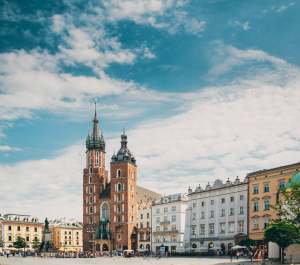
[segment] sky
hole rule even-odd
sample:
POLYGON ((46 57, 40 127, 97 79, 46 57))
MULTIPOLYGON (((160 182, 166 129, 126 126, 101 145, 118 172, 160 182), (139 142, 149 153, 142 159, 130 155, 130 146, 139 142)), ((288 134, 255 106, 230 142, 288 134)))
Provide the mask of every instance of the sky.
POLYGON ((194 191, 199 184, 203 187, 217 179, 233 181, 238 175, 242 181, 250 172, 299 162, 300 122, 300 61, 299 44, 300 6, 298 2, 285 0, 260 1, 218 0, 60 0, 27 0, 1 0, 0 5, 0 188, 1 214, 13 213, 28 214, 42 219, 72 218, 82 221, 82 176, 85 165, 85 139, 92 124, 96 97, 99 126, 103 130, 106 141, 106 170, 110 168, 110 156, 120 148, 120 136, 125 125, 129 149, 134 152, 137 162, 138 178, 137 185, 153 190, 162 194, 185 193, 190 186, 194 191))

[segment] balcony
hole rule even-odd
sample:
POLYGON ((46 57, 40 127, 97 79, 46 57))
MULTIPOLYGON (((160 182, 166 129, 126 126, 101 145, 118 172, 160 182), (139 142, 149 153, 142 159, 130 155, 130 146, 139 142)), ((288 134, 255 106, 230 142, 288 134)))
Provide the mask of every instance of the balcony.
POLYGON ((178 230, 170 230, 166 231, 161 231, 153 232, 154 237, 155 236, 160 235, 164 235, 168 234, 166 235, 171 234, 178 234, 178 230))
POLYGON ((161 227, 162 226, 165 225, 170 225, 170 221, 164 221, 160 222, 161 227))

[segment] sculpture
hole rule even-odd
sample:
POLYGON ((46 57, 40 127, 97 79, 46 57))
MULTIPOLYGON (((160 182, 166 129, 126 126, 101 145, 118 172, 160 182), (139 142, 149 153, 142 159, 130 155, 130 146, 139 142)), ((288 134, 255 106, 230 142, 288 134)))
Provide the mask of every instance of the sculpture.
POLYGON ((49 223, 46 217, 45 222, 45 230, 49 230, 49 223))

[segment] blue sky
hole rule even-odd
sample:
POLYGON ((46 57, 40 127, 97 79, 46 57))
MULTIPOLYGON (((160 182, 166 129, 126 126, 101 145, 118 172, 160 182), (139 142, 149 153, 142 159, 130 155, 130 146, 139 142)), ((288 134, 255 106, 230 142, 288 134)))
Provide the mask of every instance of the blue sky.
POLYGON ((0 8, 0 150, 1 200, 6 202, 2 213, 17 212, 30 214, 43 218, 74 217, 81 221, 82 183, 82 170, 84 166, 84 142, 93 117, 94 98, 98 99, 98 116, 106 138, 107 158, 107 169, 114 148, 118 151, 120 134, 125 123, 130 149, 134 151, 138 163, 139 185, 164 193, 186 192, 188 187, 204 186, 218 178, 222 180, 233 179, 238 175, 242 179, 251 171, 278 166, 299 161, 299 80, 300 75, 299 32, 299 3, 291 1, 218 1, 151 0, 128 0, 92 1, 66 0, 55 1, 2 1, 0 8), (56 206, 63 199, 67 209, 58 210, 56 206), (21 198, 26 206, 18 204, 21 198))

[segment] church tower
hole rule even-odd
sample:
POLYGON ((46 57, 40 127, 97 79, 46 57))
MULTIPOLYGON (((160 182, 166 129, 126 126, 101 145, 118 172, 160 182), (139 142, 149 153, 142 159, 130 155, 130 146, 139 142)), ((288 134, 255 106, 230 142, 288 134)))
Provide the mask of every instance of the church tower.
POLYGON ((137 236, 135 228, 137 221, 137 200, 136 196, 137 192, 137 167, 135 159, 127 146, 127 136, 124 129, 123 133, 121 136, 121 147, 117 154, 112 156, 111 161, 111 183, 110 181, 111 189, 110 220, 111 234, 113 234, 114 240, 114 249, 130 250, 136 248, 137 240, 137 236))
POLYGON ((100 209, 98 205, 98 199, 103 190, 105 189, 108 183, 108 173, 105 169, 105 142, 104 137, 102 133, 100 135, 98 128, 98 122, 96 110, 96 101, 95 104, 95 114, 93 122, 94 124, 92 128, 91 133, 89 130, 86 142, 86 166, 83 171, 83 225, 84 223, 83 232, 83 250, 91 250, 90 242, 94 237, 97 225, 100 219, 100 209))

